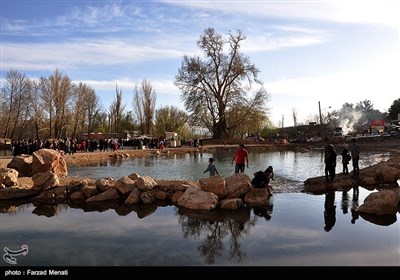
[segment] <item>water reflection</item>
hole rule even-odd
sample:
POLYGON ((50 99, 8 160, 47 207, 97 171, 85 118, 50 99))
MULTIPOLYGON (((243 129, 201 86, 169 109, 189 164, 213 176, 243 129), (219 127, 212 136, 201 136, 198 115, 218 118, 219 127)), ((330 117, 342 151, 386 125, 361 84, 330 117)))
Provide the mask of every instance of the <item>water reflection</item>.
POLYGON ((271 220, 272 216, 273 208, 273 199, 271 198, 268 205, 264 207, 254 207, 253 209, 253 213, 258 216, 260 217, 264 217, 267 221, 271 220))
POLYGON ((397 220, 396 214, 377 215, 364 213, 360 213, 359 215, 365 220, 377 225, 384 226, 388 226, 395 223, 397 220))
POLYGON ((31 212, 39 216, 45 216, 49 218, 54 216, 58 213, 59 209, 59 208, 58 204, 40 204, 36 206, 36 208, 31 212))
POLYGON ((347 214, 348 213, 349 203, 349 197, 347 191, 343 191, 342 194, 342 198, 341 207, 343 214, 347 214))
POLYGON ((213 212, 193 210, 180 208, 178 212, 179 217, 178 220, 182 228, 184 239, 193 238, 198 239, 203 238, 197 248, 200 255, 207 264, 214 264, 217 258, 222 256, 225 250, 226 245, 224 240, 227 240, 229 260, 239 263, 243 261, 247 254, 242 250, 240 242, 256 223, 255 219, 250 219, 250 208, 243 207, 237 210, 220 210, 213 212))
POLYGON ((324 213, 325 226, 324 229, 327 233, 328 232, 332 229, 335 224, 336 220, 336 215, 335 196, 335 191, 329 191, 325 194, 324 213))
POLYGON ((111 158, 110 160, 110 164, 111 166, 120 167, 122 164, 122 158, 111 158))
POLYGON ((359 200, 358 202, 359 196, 359 188, 358 186, 353 188, 353 194, 351 210, 352 217, 351 222, 353 224, 355 224, 355 222, 359 217, 359 215, 357 211, 359 204, 359 200))

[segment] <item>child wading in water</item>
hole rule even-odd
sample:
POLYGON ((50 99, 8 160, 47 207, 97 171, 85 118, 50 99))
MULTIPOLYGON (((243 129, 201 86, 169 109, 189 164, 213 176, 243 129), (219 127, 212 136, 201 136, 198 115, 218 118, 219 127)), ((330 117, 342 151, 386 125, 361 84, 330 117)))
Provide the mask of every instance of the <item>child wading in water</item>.
POLYGON ((212 176, 219 175, 219 174, 214 164, 213 163, 214 159, 213 158, 209 158, 209 164, 207 168, 203 173, 210 172, 210 176, 212 176))

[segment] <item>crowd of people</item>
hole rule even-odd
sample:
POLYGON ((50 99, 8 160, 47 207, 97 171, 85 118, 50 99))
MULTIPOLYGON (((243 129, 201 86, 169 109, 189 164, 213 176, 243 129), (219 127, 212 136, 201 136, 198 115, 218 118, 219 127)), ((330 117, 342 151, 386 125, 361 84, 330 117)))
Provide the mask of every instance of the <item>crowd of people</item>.
POLYGON ((43 148, 49 149, 53 149, 58 151, 62 154, 73 154, 78 151, 83 152, 108 151, 110 150, 115 151, 119 149, 123 146, 122 140, 114 139, 99 140, 93 139, 87 140, 83 138, 80 142, 75 138, 71 138, 65 137, 67 138, 40 140, 42 139, 21 139, 12 141, 11 145, 12 151, 12 155, 16 156, 24 154, 31 155, 36 151, 43 148))

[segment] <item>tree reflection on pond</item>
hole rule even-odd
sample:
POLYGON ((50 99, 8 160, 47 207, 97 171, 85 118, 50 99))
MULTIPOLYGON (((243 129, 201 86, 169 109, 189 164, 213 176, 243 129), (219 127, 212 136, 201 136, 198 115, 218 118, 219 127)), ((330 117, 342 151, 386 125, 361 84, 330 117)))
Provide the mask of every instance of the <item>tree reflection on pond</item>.
POLYGON ((271 202, 266 208, 255 208, 243 207, 237 210, 227 210, 221 209, 211 212, 194 210, 179 208, 177 215, 179 215, 178 221, 182 228, 184 239, 188 238, 203 239, 198 246, 197 249, 207 264, 215 264, 216 258, 223 255, 226 246, 229 246, 228 251, 230 261, 235 261, 240 264, 246 256, 246 252, 242 250, 240 241, 249 233, 251 228, 255 226, 257 222, 257 216, 262 216, 268 221, 271 217, 273 206, 271 202), (251 210, 253 210, 255 215, 251 218, 251 210))

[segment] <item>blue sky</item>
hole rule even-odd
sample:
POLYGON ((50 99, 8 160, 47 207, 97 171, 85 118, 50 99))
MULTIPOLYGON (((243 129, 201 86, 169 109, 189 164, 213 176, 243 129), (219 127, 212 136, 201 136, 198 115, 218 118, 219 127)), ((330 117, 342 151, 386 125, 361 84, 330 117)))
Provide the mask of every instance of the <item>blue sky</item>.
POLYGON ((299 123, 318 115, 318 101, 320 101, 323 113, 341 108, 344 102, 354 103, 367 99, 371 100, 375 108, 385 112, 395 99, 400 98, 400 1, 345 0, 341 1, 110 1, 54 0, 50 1, 26 0, 1 0, 1 87, 6 74, 11 69, 17 70, 32 78, 51 75, 57 68, 77 83, 83 82, 93 87, 101 100, 104 108, 108 108, 115 96, 116 83, 122 90, 124 103, 129 111, 132 107, 133 88, 144 79, 151 82, 157 94, 157 107, 171 105, 184 109, 179 92, 173 83, 184 55, 201 54, 195 43, 206 28, 211 27, 221 34, 226 34, 230 31, 241 30, 248 38, 243 42, 241 50, 260 70, 259 76, 271 97, 268 103, 270 117, 277 126, 284 116, 284 126, 293 126, 292 109, 296 110, 299 123))

